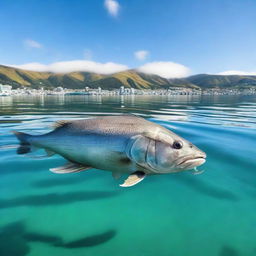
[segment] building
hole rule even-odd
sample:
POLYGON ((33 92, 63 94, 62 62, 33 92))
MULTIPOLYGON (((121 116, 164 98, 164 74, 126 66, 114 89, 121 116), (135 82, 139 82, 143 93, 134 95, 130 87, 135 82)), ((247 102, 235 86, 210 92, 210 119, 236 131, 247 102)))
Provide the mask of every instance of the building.
POLYGON ((124 86, 121 86, 119 90, 119 94, 122 95, 124 94, 125 90, 124 91, 124 86))
POLYGON ((0 84, 0 95, 9 95, 11 93, 12 87, 13 86, 0 84))
POLYGON ((63 87, 60 86, 56 88, 55 87, 54 91, 59 92, 64 92, 64 91, 63 87))

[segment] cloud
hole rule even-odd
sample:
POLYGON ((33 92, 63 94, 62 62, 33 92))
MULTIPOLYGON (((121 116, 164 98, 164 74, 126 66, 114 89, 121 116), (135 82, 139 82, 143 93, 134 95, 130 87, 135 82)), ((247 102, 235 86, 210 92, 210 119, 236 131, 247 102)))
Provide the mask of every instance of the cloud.
POLYGON ((145 50, 141 50, 134 52, 134 54, 135 58, 141 61, 145 60, 148 56, 149 54, 149 52, 145 50))
MULTIPOLYGON (((111 74, 127 70, 130 68, 126 65, 112 62, 101 63, 90 60, 73 60, 71 61, 66 61, 56 62, 48 64, 36 63, 38 62, 27 63, 20 65, 7 65, 14 67, 26 70, 43 72, 64 73, 74 72, 78 71, 87 72, 92 72, 102 74, 111 74)), ((149 62, 137 68, 138 71, 143 73, 154 74, 161 76, 165 78, 176 78, 185 77, 190 74, 190 69, 180 64, 172 62, 149 62)))
POLYGON ((138 68, 137 70, 144 73, 153 74, 161 76, 165 78, 176 78, 185 77, 189 75, 190 73, 190 69, 180 64, 172 62, 149 62, 151 63, 146 63, 146 64, 138 68))
POLYGON ((27 39, 23 41, 24 45, 29 48, 36 48, 40 49, 38 48, 43 48, 43 45, 38 42, 34 40, 28 39, 27 39))
POLYGON ((120 8, 120 4, 115 0, 105 0, 104 5, 110 15, 116 17, 118 15, 120 8))
POLYGON ((255 75, 256 75, 256 72, 250 72, 235 70, 229 70, 227 71, 222 72, 216 74, 218 75, 250 75, 248 76, 253 75, 251 76, 255 75))
POLYGON ((19 65, 9 65, 11 66, 22 69, 34 71, 47 72, 62 73, 66 73, 78 71, 91 72, 103 74, 111 74, 116 72, 120 72, 128 69, 129 68, 125 65, 120 64, 111 62, 103 63, 85 60, 74 60, 72 61, 65 61, 52 63, 47 65, 39 63, 30 63, 19 65))

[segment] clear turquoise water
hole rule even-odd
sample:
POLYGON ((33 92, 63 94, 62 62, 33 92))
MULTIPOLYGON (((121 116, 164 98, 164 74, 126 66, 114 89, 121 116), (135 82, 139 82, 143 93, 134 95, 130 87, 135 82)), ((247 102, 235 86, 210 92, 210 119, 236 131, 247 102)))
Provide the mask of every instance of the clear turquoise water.
POLYGON ((84 255, 111 256, 119 255, 150 256, 192 256, 197 255, 218 256, 256 256, 256 248, 256 97, 182 97, 178 98, 168 97, 95 97, 79 96, 59 97, 49 96, 47 97, 0 97, 0 256, 46 256, 80 256, 84 255), (189 140, 207 152, 208 158, 206 163, 202 168, 206 170, 203 174, 197 175, 187 172, 177 174, 149 177, 135 187, 125 189, 118 186, 118 181, 114 180, 109 173, 97 170, 74 174, 60 175, 50 173, 48 169, 62 164, 64 160, 57 156, 45 159, 34 159, 15 154, 16 149, 9 146, 18 143, 10 131, 15 130, 37 133, 43 133, 50 130, 52 122, 61 119, 71 119, 104 114, 116 114, 129 112, 138 114, 163 125, 189 140))

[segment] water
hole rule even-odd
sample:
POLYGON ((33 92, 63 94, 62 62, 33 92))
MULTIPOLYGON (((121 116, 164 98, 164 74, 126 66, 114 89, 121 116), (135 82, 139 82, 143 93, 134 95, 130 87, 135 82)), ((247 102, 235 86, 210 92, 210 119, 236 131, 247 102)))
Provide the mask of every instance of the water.
POLYGON ((197 255, 218 256, 256 256, 256 202, 256 150, 255 146, 256 132, 256 98, 250 97, 167 97, 114 97, 62 96, 34 97, 0 97, 0 256, 43 256, 47 255, 62 256, 96 255, 101 256, 115 255, 154 256, 192 256, 197 255), (64 161, 60 156, 43 159, 35 159, 15 154, 17 141, 10 131, 17 130, 35 134, 49 131, 54 120, 72 119, 105 114, 117 114, 129 112, 135 113, 163 125, 189 140, 204 150, 208 156, 206 164, 198 169, 206 169, 202 175, 193 175, 189 172, 150 177, 134 187, 124 189, 117 185, 122 182, 114 180, 108 172, 93 170, 76 174, 62 175, 53 174, 47 169, 61 165, 64 161))

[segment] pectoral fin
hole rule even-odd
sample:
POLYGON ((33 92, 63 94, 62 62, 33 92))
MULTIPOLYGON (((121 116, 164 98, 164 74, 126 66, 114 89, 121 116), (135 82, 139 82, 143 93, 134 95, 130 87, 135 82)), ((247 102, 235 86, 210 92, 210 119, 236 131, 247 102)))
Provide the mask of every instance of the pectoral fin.
POLYGON ((133 173, 125 180, 126 181, 122 184, 119 185, 122 187, 130 187, 135 185, 140 182, 146 177, 145 173, 140 171, 137 171, 133 173))
POLYGON ((59 167, 55 168, 51 168, 50 171, 54 173, 60 174, 73 173, 84 171, 93 168, 91 167, 82 165, 75 163, 67 163, 66 165, 59 167))

